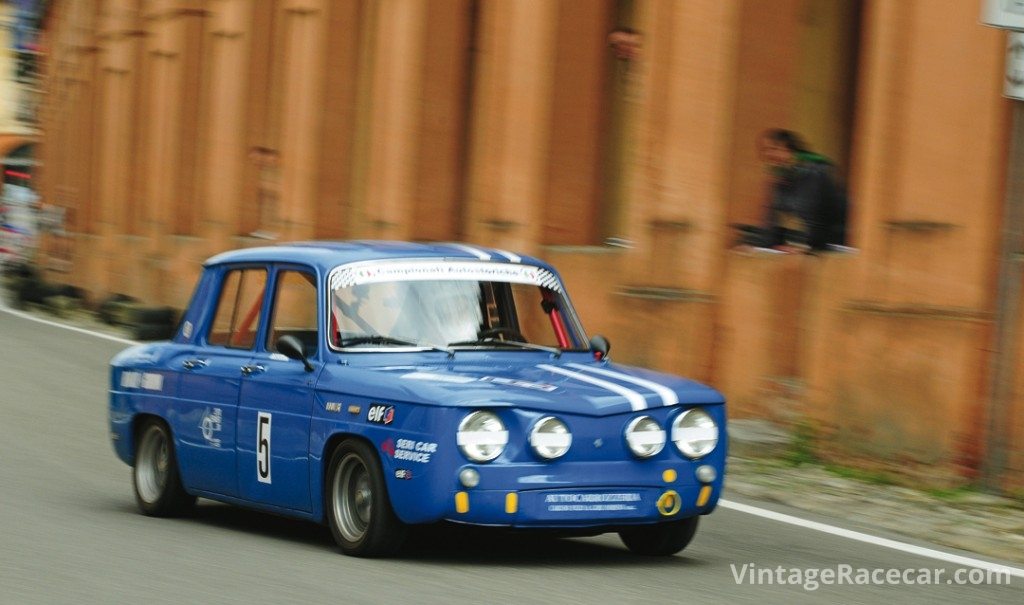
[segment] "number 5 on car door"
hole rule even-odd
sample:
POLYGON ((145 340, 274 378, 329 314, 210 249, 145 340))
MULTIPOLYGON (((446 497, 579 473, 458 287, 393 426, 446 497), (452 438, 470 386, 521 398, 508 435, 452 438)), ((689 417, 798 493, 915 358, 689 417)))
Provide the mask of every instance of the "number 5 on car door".
POLYGON ((270 452, 271 442, 271 424, 272 414, 265 412, 258 412, 257 435, 257 449, 256 456, 258 481, 262 483, 271 483, 270 452))

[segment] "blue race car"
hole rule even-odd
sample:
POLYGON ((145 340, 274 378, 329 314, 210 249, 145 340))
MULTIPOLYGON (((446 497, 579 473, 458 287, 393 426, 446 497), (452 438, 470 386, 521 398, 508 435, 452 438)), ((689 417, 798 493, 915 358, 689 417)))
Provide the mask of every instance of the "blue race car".
POLYGON ((385 242, 310 242, 233 251, 209 259, 173 341, 132 346, 112 359, 109 419, 114 450, 133 470, 134 497, 144 515, 181 515, 198 496, 327 524, 344 554, 381 557, 399 549, 409 525, 446 521, 476 525, 555 530, 572 536, 617 532, 631 552, 669 556, 688 546, 701 516, 714 510, 721 492, 726 455, 724 399, 716 390, 681 378, 610 363, 605 338, 587 339, 556 270, 538 259, 468 245, 385 242))

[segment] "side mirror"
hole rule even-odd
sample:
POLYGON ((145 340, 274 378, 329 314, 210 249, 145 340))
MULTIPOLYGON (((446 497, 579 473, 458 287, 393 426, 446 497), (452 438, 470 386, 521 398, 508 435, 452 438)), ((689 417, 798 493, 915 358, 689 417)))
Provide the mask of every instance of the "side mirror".
POLYGON ((607 338, 601 335, 595 335, 590 340, 590 347, 595 359, 599 361, 607 358, 610 348, 610 343, 607 338))
POLYGON ((312 372, 314 368, 306 358, 303 345, 299 339, 292 335, 286 335, 279 338, 275 344, 277 351, 291 359, 301 361, 304 365, 306 372, 312 372))

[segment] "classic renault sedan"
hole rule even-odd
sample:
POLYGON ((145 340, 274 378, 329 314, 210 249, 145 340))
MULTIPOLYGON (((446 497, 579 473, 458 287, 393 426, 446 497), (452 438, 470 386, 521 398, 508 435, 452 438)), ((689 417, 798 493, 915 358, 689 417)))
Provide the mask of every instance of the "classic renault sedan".
POLYGON ((469 245, 386 242, 308 242, 233 251, 209 259, 173 340, 133 346, 112 359, 109 417, 113 446, 120 459, 131 466, 135 498, 141 513, 154 516, 181 515, 200 497, 328 524, 341 552, 357 556, 384 556, 397 552, 410 525, 448 522, 522 529, 547 529, 571 536, 617 532, 628 549, 644 555, 674 555, 690 543, 701 516, 713 511, 721 493, 726 454, 726 417, 723 397, 711 388, 681 378, 609 362, 607 341, 598 335, 588 340, 555 269, 538 259, 469 245))

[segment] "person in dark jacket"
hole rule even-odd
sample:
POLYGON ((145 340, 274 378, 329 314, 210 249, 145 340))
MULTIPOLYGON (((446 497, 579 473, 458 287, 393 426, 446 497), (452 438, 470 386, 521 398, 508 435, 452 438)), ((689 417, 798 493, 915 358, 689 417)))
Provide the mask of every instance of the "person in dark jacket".
POLYGON ((779 248, 807 246, 811 251, 827 250, 831 246, 846 246, 847 198, 845 190, 835 174, 835 167, 827 158, 811 151, 797 133, 782 129, 770 129, 760 136, 758 147, 761 159, 768 167, 771 179, 762 232, 761 246, 779 248))

